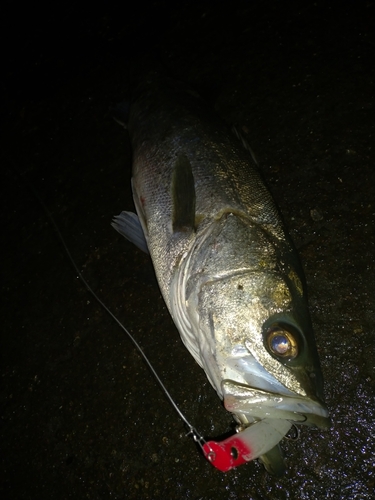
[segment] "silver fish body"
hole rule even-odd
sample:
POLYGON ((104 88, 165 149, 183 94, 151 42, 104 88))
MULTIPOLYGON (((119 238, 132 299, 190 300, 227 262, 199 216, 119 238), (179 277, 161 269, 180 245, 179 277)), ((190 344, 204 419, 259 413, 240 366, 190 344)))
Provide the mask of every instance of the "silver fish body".
MULTIPOLYGON (((328 410, 323 402, 323 381, 308 310, 304 280, 296 252, 285 230, 274 202, 263 182, 249 152, 197 95, 182 84, 169 80, 151 77, 139 87, 130 109, 128 126, 133 152, 133 171, 132 186, 135 205, 164 299, 185 345, 205 372, 210 382, 238 423, 245 427, 261 421, 284 421, 328 427, 328 410)), ((128 218, 122 214, 113 225, 129 239, 135 241, 134 231, 125 229, 128 218)), ((270 461, 274 460, 274 443, 270 443, 270 461)), ((267 449, 263 456, 267 464, 267 449)))

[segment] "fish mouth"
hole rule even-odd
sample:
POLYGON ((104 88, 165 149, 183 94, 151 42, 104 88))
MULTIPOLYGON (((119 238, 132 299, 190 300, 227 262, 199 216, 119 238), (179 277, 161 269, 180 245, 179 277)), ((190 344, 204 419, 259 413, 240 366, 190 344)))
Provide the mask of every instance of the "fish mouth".
POLYGON ((330 427, 330 422, 328 409, 325 404, 316 397, 300 396, 287 390, 282 394, 249 386, 229 379, 224 379, 221 384, 224 405, 227 410, 233 413, 239 422, 246 425, 258 420, 271 419, 278 419, 287 420, 294 424, 301 424, 318 427, 322 429, 326 429, 330 427))

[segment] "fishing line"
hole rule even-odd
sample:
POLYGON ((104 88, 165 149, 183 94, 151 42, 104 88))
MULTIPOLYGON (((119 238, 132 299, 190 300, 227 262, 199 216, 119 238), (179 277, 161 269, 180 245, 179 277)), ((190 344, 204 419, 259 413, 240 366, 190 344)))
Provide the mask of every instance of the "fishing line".
MULTIPOLYGON (((194 440, 200 447, 203 451, 203 446, 206 442, 202 435, 197 430, 188 420, 175 402, 150 361, 134 337, 128 330, 111 311, 102 300, 101 300, 88 283, 80 271, 68 248, 64 238, 61 233, 50 211, 31 183, 27 182, 28 186, 43 208, 65 251, 72 265, 78 276, 89 292, 125 333, 132 342, 135 347, 141 355, 151 372, 172 406, 188 428, 187 436, 192 436, 194 440)), ((22 176, 19 177, 23 180, 22 176)))

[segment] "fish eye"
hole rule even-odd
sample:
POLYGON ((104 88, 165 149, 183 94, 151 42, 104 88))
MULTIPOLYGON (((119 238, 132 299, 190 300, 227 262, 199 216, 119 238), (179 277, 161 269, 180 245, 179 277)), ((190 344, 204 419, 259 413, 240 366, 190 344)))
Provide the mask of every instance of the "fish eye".
POLYGON ((285 327, 279 325, 275 325, 268 329, 266 335, 267 347, 272 355, 277 357, 291 359, 295 358, 297 356, 298 352, 297 340, 293 333, 285 327))

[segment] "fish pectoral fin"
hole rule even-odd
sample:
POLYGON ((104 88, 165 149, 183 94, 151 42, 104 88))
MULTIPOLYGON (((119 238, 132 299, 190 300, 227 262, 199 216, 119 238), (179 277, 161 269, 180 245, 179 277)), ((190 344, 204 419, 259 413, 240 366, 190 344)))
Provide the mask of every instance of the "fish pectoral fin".
POLYGON ((194 179, 190 162, 186 155, 180 154, 176 160, 172 176, 172 186, 171 184, 173 208, 172 215, 172 224, 173 232, 189 232, 195 230, 195 209, 196 199, 194 179))
POLYGON ((149 252, 146 238, 140 221, 138 216, 134 213, 125 211, 123 211, 117 216, 115 216, 111 224, 114 229, 116 230, 129 241, 137 246, 141 250, 148 254, 149 252))

